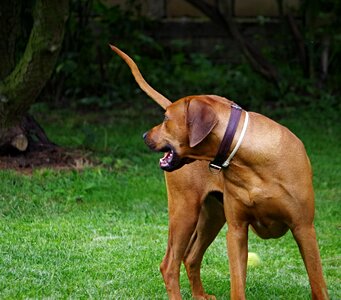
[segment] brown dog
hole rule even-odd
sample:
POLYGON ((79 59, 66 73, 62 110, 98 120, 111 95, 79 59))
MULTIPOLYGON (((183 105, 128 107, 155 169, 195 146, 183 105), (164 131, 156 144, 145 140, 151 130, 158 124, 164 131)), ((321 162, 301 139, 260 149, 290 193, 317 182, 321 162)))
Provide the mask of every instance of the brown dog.
POLYGON ((191 285, 193 297, 197 299, 215 299, 205 293, 200 278, 200 264, 205 251, 227 220, 228 226, 227 240, 231 280, 231 299, 245 299, 246 266, 248 251, 248 226, 262 238, 277 238, 283 235, 290 229, 298 245, 308 273, 313 299, 328 299, 327 290, 323 275, 313 222, 314 214, 314 196, 310 163, 303 145, 299 139, 286 128, 260 114, 242 111, 241 117, 231 148, 232 150, 245 131, 245 136, 230 165, 217 175, 210 172, 207 161, 211 161, 215 157, 230 119, 232 102, 222 97, 205 95, 185 97, 173 103, 150 87, 143 79, 134 62, 125 54, 115 47, 111 46, 128 64, 141 88, 166 110, 164 121, 144 135, 146 144, 153 150, 166 153, 160 161, 161 168, 169 172, 165 172, 168 195, 169 209, 169 239, 166 254, 161 265, 161 270, 170 299, 181 299, 179 280, 180 263, 184 262, 191 285), (249 125, 244 126, 247 115, 249 115, 249 125))

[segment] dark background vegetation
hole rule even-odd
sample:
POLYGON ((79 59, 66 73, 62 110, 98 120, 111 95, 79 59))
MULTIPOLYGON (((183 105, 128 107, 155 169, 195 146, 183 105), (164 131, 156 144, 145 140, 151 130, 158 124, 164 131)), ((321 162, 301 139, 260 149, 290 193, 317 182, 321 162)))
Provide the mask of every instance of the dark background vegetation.
MULTIPOLYGON (((50 142, 34 119, 26 115, 28 108, 35 117, 34 108, 46 113, 61 109, 76 111, 95 111, 102 112, 130 107, 139 111, 147 104, 140 99, 148 99, 135 84, 128 68, 110 49, 108 44, 112 43, 130 55, 137 63, 149 83, 172 101, 190 94, 217 94, 235 101, 246 109, 259 111, 277 119, 300 108, 316 112, 315 116, 332 122, 337 119, 340 108, 340 90, 341 22, 338 16, 341 12, 340 1, 325 0, 301 1, 295 9, 286 6, 288 1, 272 0, 277 6, 277 14, 269 16, 253 14, 251 18, 242 18, 234 13, 235 1, 182 0, 176 3, 183 3, 200 13, 190 18, 184 16, 176 20, 144 11, 145 1, 134 0, 120 1, 123 6, 115 5, 116 1, 93 0, 49 1, 15 1, 2 5, 1 57, 2 71, 0 75, 0 153, 31 150, 38 145, 51 146, 50 142)), ((147 109, 158 110, 157 106, 151 102, 147 109)), ((163 1, 164 6, 172 1, 163 1)))
MULTIPOLYGON (((135 98, 142 93, 132 81, 132 77, 128 68, 111 51, 107 46, 109 42, 121 48, 136 60, 147 80, 158 90, 173 100, 189 94, 219 94, 236 101, 250 109, 271 113, 274 109, 293 110, 298 106, 308 106, 317 110, 328 110, 328 114, 339 109, 340 81, 341 46, 340 19, 336 17, 341 11, 337 1, 314 1, 303 3, 296 22, 309 56, 310 71, 306 72, 300 60, 297 44, 285 17, 279 18, 279 23, 268 23, 266 18, 259 18, 259 22, 252 23, 252 27, 258 28, 248 39, 257 44, 257 48, 278 71, 279 77, 277 85, 267 80, 253 69, 235 45, 229 45, 231 39, 210 44, 210 54, 191 46, 192 41, 188 38, 176 38, 165 43, 159 36, 160 21, 149 19, 140 15, 138 1, 130 1, 130 9, 124 10, 117 6, 106 7, 101 1, 91 0, 73 0, 67 25, 63 48, 54 72, 39 100, 55 107, 66 107, 74 109, 116 109, 118 105, 139 105, 135 98), (328 41, 328 70, 325 74, 321 69, 321 56, 324 49, 323 40, 327 35, 328 41)), ((26 23, 30 23, 28 14, 26 23)))

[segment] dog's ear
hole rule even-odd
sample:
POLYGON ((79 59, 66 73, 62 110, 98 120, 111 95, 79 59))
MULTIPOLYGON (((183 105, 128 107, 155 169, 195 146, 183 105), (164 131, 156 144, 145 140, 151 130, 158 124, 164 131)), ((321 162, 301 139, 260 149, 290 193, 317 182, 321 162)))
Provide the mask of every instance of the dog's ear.
POLYGON ((204 140, 212 130, 217 123, 218 119, 216 113, 210 104, 198 99, 194 99, 189 102, 187 113, 187 120, 186 120, 188 128, 189 136, 189 143, 190 147, 194 147, 204 140))

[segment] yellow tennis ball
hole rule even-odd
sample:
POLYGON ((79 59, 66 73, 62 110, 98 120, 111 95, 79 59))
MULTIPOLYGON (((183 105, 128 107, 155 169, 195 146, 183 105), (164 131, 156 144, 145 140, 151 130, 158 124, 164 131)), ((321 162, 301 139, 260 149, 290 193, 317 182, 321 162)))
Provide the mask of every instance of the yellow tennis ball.
POLYGON ((256 267, 260 265, 261 264, 261 260, 259 256, 257 256, 259 255, 253 252, 249 252, 248 255, 247 266, 250 267, 256 267))

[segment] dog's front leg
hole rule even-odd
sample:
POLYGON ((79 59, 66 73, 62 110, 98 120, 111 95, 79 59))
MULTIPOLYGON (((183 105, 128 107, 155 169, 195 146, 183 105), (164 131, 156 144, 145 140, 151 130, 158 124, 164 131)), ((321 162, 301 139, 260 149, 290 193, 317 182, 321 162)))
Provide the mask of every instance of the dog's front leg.
POLYGON ((179 281, 180 273, 180 267, 182 262, 184 258, 185 252, 190 239, 196 225, 196 219, 190 219, 186 216, 181 216, 178 214, 174 214, 170 216, 169 232, 167 250, 160 267, 160 270, 162 274, 167 291, 169 299, 176 300, 182 299, 180 291, 180 285, 179 281), (173 219, 177 219, 176 221, 173 219))
POLYGON ((193 298, 198 300, 209 299, 216 299, 215 296, 206 294, 204 290, 200 276, 200 269, 203 256, 206 250, 216 237, 223 226, 226 222, 223 205, 219 198, 220 194, 209 194, 202 205, 197 226, 193 234, 185 255, 184 263, 186 268, 189 280, 191 285, 193 298))
POLYGON ((313 224, 305 224, 300 226, 296 226, 292 231, 295 239, 299 247, 308 274, 312 292, 312 299, 321 300, 325 300, 329 299, 326 284, 323 276, 322 269, 321 261, 318 247, 317 243, 315 230, 313 224))
POLYGON ((199 217, 199 213, 198 204, 200 208, 199 202, 190 190, 180 193, 175 189, 168 189, 168 196, 169 218, 169 232, 167 250, 162 262, 160 268, 168 294, 169 299, 176 300, 182 299, 180 291, 179 277, 180 275, 180 267, 185 255, 185 252, 188 247, 189 242, 194 231, 199 217))
POLYGON ((172 242, 172 233, 170 228, 168 243, 165 255, 160 266, 160 269, 165 285, 169 299, 178 300, 182 299, 180 291, 180 285, 179 280, 180 272, 181 258, 177 257, 177 250, 173 249, 172 242))
POLYGON ((227 244, 229 261, 230 275, 231 289, 230 294, 232 300, 241 299, 239 300, 245 299, 246 270, 247 265, 248 245, 248 223, 237 222, 236 220, 228 220, 227 244))

